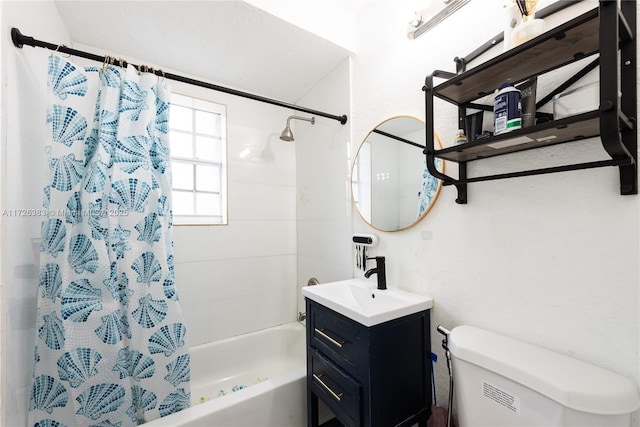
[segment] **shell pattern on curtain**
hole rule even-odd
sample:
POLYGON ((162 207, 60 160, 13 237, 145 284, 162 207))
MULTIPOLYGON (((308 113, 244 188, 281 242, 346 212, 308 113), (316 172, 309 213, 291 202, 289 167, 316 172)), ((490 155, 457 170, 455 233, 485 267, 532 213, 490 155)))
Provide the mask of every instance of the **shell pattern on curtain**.
MULTIPOLYGON (((440 180, 431 175, 425 163, 419 194, 418 208, 417 211, 416 218, 420 218, 427 208, 433 203, 438 191, 440 180)), ((435 165, 438 170, 441 168, 442 160, 436 157, 435 161, 435 165)))
POLYGON ((185 325, 174 285, 170 170, 168 138, 169 88, 153 74, 139 74, 131 65, 127 69, 111 66, 82 68, 52 54, 49 63, 48 82, 50 102, 47 118, 48 132, 47 151, 49 179, 44 191, 44 206, 48 211, 41 228, 41 257, 35 361, 29 408, 29 426, 135 426, 190 406, 190 364, 185 325))

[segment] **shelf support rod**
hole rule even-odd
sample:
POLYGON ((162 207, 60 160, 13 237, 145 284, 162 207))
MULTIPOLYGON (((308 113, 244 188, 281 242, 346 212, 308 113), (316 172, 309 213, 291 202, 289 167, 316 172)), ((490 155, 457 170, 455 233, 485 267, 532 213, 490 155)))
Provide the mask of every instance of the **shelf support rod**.
POLYGON ((613 166, 629 165, 632 161, 629 159, 613 159, 609 160, 606 160, 576 164, 545 168, 522 171, 476 177, 468 178, 462 178, 462 177, 454 182, 444 182, 443 185, 456 185, 460 182, 465 183, 470 183, 495 180, 531 176, 545 174, 563 172, 613 166))
POLYGON ((596 58, 590 63, 577 73, 574 75, 536 103, 536 110, 540 109, 543 106, 553 99, 554 96, 563 92, 575 83, 577 82, 598 66, 600 62, 600 58, 596 58))

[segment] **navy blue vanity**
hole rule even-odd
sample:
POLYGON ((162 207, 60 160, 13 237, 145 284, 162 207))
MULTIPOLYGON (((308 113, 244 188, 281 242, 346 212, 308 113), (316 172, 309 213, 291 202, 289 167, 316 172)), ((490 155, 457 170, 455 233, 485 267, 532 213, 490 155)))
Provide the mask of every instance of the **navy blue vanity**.
MULTIPOLYGON (((425 425, 430 413, 431 398, 430 341, 430 314, 428 309, 370 326, 363 325, 307 297, 306 301, 307 323, 306 329, 307 351, 307 381, 308 427, 318 427, 318 400, 322 401, 345 427, 379 427, 425 425)), ((370 295, 375 299, 375 292, 371 291, 370 295)))

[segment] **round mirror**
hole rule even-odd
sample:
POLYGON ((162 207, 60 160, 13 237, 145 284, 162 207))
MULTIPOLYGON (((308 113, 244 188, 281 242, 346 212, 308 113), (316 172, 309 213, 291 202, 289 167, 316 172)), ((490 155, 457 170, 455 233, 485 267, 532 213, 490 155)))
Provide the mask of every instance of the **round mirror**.
MULTIPOLYGON (((352 200, 362 218, 371 226, 382 231, 396 231, 408 228, 420 221, 429 211, 435 202, 441 188, 441 181, 430 174, 426 168, 424 151, 426 134, 424 121, 408 116, 398 116, 383 121, 370 132, 360 146, 353 165, 351 176, 351 188, 352 200)), ((444 161, 436 159, 437 169, 444 172, 444 161)), ((439 137, 435 135, 436 148, 442 148, 439 137)))

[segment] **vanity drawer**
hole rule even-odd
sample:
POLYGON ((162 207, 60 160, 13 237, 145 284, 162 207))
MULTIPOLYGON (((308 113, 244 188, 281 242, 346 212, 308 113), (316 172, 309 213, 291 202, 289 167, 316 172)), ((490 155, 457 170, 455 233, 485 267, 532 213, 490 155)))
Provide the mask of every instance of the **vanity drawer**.
POLYGON ((308 303, 307 318, 310 337, 310 345, 318 349, 337 364, 354 375, 358 373, 357 368, 363 365, 367 356, 366 336, 367 337, 366 327, 310 301, 308 303))
POLYGON ((314 392, 331 410, 346 427, 359 427, 361 423, 361 385, 350 376, 343 372, 332 363, 315 350, 311 350, 310 368, 311 374, 308 378, 309 386, 314 392))

